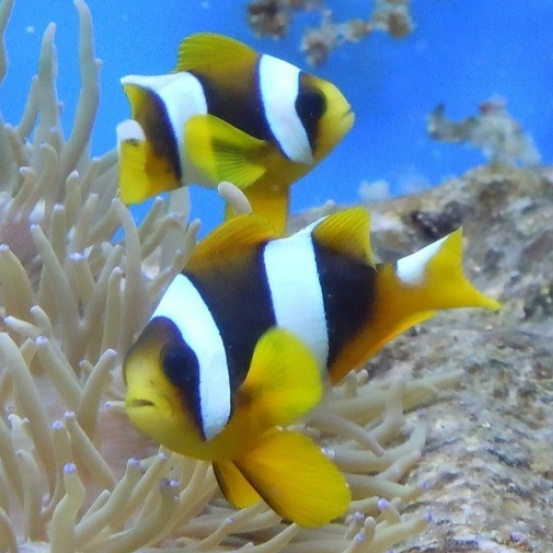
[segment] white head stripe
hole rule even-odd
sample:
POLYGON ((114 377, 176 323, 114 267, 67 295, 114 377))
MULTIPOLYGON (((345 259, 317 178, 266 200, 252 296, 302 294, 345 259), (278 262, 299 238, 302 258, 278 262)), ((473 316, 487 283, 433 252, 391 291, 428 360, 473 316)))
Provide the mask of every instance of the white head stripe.
POLYGON ((129 75, 121 79, 122 85, 131 84, 154 92, 162 101, 165 107, 179 146, 179 153, 183 167, 185 165, 183 136, 186 123, 191 116, 207 113, 207 104, 202 85, 195 76, 187 72, 178 72, 165 75, 147 76, 129 75))
POLYGON ((306 131, 296 111, 295 104, 299 89, 299 69, 291 64, 268 55, 262 55, 259 62, 259 83, 262 101, 269 126, 284 153, 290 160, 300 163, 313 164, 313 156, 306 131))
POLYGON ((317 269, 315 255, 310 234, 302 234, 269 242, 264 251, 264 262, 277 325, 287 329, 292 332, 306 344, 315 356, 322 372, 326 367, 328 356, 328 333, 324 308, 323 295, 317 269))
POLYGON ((447 236, 408 256, 402 258, 397 261, 397 275, 401 281, 408 285, 414 286, 424 284, 426 266, 439 251, 443 243, 447 238, 447 236))
POLYGON ((168 288, 152 317, 161 316, 169 318, 179 329, 185 341, 193 350, 197 357, 199 365, 199 392, 203 430, 207 440, 211 439, 224 428, 230 416, 231 408, 229 375, 226 355, 222 339, 216 324, 207 306, 190 280, 183 275, 179 274, 168 288))

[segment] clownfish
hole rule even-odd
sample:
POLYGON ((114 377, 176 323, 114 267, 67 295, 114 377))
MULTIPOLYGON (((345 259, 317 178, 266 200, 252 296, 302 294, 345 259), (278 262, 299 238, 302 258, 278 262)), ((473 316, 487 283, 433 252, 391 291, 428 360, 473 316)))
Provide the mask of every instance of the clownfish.
POLYGON ((462 235, 460 230, 394 263, 375 264, 369 240, 369 214, 362 208, 353 208, 325 217, 292 236, 278 237, 269 223, 255 214, 241 215, 221 225, 199 243, 185 270, 172 281, 139 338, 129 351, 123 366, 127 386, 126 409, 131 421, 146 434, 175 451, 212 462, 223 494, 238 508, 263 499, 282 517, 310 527, 324 523, 344 513, 349 500, 348 490, 339 472, 305 436, 279 428, 299 419, 319 402, 321 381, 338 382, 403 330, 432 316, 439 309, 469 307, 500 308, 499 303, 473 288, 462 272, 462 235))
POLYGON ((270 220, 280 233, 284 232, 288 209, 290 185, 308 172, 331 151, 353 125, 354 115, 347 100, 333 84, 306 72, 287 62, 265 54, 260 54, 239 41, 218 34, 200 33, 187 38, 180 44, 177 67, 171 74, 152 76, 125 75, 121 80, 131 106, 132 118, 118 125, 119 175, 120 198, 126 203, 136 203, 156 194, 193 183, 214 187, 222 181, 230 181, 246 194, 255 212, 270 220))

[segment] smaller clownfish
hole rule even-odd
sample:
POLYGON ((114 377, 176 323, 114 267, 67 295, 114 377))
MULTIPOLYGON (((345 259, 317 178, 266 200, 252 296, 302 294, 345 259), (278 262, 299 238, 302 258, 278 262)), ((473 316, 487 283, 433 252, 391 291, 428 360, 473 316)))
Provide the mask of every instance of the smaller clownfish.
POLYGON ((135 427, 174 451, 211 462, 223 493, 236 507, 244 507, 263 499, 282 517, 306 526, 321 525, 344 513, 350 493, 341 474, 311 441, 297 433, 277 428, 298 420, 319 402, 321 379, 336 383, 402 331, 433 316, 436 310, 463 307, 499 308, 499 303, 473 288, 462 272, 462 234, 459 230, 394 263, 374 264, 369 239, 369 215, 362 207, 335 213, 286 238, 278 238, 268 221, 254 214, 238 216, 220 226, 198 244, 185 270, 172 281, 137 342, 131 348, 122 366, 127 387, 126 410, 135 427))
POLYGON ((354 118, 350 105, 339 90, 331 83, 301 70, 289 63, 266 54, 259 54, 239 41, 218 34, 200 33, 189 37, 180 44, 177 66, 172 74, 153 76, 126 75, 120 80, 131 105, 132 119, 122 122, 117 129, 119 154, 119 182, 121 199, 126 203, 136 203, 156 194, 193 183, 214 187, 222 181, 230 181, 246 193, 254 211, 271 221, 280 234, 284 232, 288 211, 290 185, 307 173, 326 156, 351 128, 354 118))

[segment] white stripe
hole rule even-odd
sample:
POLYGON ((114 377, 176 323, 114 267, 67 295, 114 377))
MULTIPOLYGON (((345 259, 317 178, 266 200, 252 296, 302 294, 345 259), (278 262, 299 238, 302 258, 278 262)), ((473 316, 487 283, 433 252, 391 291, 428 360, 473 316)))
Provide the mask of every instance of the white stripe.
POLYGON ((231 408, 229 374, 226 355, 222 339, 216 324, 207 306, 190 280, 183 275, 179 274, 168 288, 152 317, 161 316, 171 319, 179 329, 183 338, 196 354, 199 365, 199 392, 202 424, 204 433, 207 440, 211 439, 219 433, 225 426, 230 416, 231 408))
POLYGON ((301 233, 288 238, 271 241, 266 246, 264 252, 264 263, 277 325, 290 330, 306 344, 315 356, 322 372, 326 368, 328 356, 328 333, 324 308, 323 295, 318 275, 315 256, 310 234, 301 233))
POLYGON ((261 97, 269 127, 288 159, 299 163, 312 164, 314 160, 306 131, 296 111, 295 104, 299 89, 299 76, 300 70, 287 62, 268 55, 262 55, 259 64, 259 76, 261 97))
POLYGON ((179 72, 165 75, 147 76, 129 75, 121 79, 122 85, 131 84, 154 92, 162 101, 165 107, 179 146, 179 154, 182 166, 185 167, 184 134, 185 125, 189 118, 195 115, 207 114, 207 103, 201 82, 189 72, 179 72))
POLYGON ((423 284, 425 279, 425 273, 427 265, 431 260, 438 253, 441 248, 443 243, 447 238, 447 236, 408 256, 402 258, 397 261, 397 275, 401 281, 408 285, 414 286, 423 284))

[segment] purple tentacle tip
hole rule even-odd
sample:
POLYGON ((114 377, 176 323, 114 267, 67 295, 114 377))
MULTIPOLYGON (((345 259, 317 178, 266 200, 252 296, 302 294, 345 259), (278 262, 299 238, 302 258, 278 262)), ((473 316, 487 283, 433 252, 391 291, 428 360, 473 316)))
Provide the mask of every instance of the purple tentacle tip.
POLYGON ((388 501, 385 499, 381 498, 380 500, 379 498, 377 505, 380 511, 384 511, 388 509, 389 509, 390 505, 388 501))
POLYGON ((68 474, 71 473, 75 473, 76 471, 76 465, 73 463, 68 463, 64 465, 64 472, 68 474))

